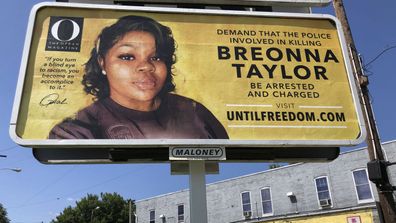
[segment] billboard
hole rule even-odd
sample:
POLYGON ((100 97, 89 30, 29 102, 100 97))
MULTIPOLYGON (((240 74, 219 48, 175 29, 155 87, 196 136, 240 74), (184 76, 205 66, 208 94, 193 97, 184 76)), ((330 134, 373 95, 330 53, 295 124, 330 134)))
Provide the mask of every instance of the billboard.
POLYGON ((331 15, 321 15, 207 10, 50 3, 43 3, 34 7, 31 13, 10 128, 11 137, 19 144, 36 148, 67 147, 90 148, 194 146, 259 147, 345 146, 359 144, 366 137, 357 92, 339 22, 331 15))

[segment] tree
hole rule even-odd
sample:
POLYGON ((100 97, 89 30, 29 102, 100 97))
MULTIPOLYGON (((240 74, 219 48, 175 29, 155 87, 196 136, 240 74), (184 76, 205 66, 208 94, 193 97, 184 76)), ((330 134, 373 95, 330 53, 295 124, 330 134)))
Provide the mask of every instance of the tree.
MULTIPOLYGON (((129 202, 133 203, 132 204, 132 212, 136 211, 134 201, 129 199, 125 200, 123 197, 116 193, 100 193, 100 199, 98 195, 87 194, 87 196, 76 202, 76 206, 74 207, 69 206, 64 209, 60 215, 56 217, 56 219, 52 220, 52 223, 73 223, 77 222, 82 223, 106 223, 110 222, 119 223, 129 223, 129 202)), ((132 223, 134 220, 132 217, 132 223)))
POLYGON ((269 165, 269 169, 273 169, 281 167, 281 164, 277 163, 274 163, 269 165))
POLYGON ((7 216, 7 212, 6 210, 0 202, 0 223, 9 223, 10 221, 7 216))

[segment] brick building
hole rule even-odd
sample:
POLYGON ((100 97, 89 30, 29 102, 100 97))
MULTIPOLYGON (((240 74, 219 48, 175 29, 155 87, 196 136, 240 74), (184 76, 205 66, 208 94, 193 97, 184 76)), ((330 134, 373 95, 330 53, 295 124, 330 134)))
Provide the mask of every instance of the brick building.
MULTIPOLYGON (((288 222, 292 223, 307 222, 318 222, 319 218, 321 223, 333 223, 337 222, 354 223, 366 223, 379 222, 378 213, 376 206, 378 199, 377 191, 374 185, 368 179, 366 166, 369 159, 366 147, 342 153, 335 161, 324 163, 299 163, 212 183, 207 185, 208 222, 213 223, 236 222, 269 222, 273 223, 288 222)), ((189 190, 184 190, 136 201, 138 223, 160 223, 167 222, 172 223, 189 222, 189 190)), ((392 162, 396 161, 396 140, 382 144, 388 160, 392 162)), ((391 166, 389 170, 392 183, 396 178, 396 167, 391 166)))

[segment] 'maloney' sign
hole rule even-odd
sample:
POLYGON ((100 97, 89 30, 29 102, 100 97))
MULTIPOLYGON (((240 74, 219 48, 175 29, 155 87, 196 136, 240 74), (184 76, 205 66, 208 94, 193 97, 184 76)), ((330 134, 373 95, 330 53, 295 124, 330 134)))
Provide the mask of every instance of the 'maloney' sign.
POLYGON ((172 147, 174 148, 170 148, 169 160, 226 160, 226 155, 225 148, 223 147, 190 147, 186 148, 180 147, 172 147))

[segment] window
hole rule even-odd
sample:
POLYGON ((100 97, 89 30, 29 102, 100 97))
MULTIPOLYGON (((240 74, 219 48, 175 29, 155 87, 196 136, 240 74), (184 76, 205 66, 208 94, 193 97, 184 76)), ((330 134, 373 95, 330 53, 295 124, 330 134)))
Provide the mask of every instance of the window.
POLYGON ((251 207, 250 192, 242 192, 241 195, 242 199, 242 203, 243 213, 245 217, 246 215, 246 214, 250 213, 251 215, 251 207))
POLYGON ((359 204, 360 203, 370 202, 374 201, 370 184, 368 180, 367 172, 366 169, 361 169, 353 171, 353 177, 356 190, 356 192, 359 204))
POLYGON ((319 177, 315 179, 315 182, 317 191, 317 195, 320 207, 328 207, 332 206, 331 197, 331 196, 328 184, 328 180, 327 176, 323 176, 325 177, 319 177))
POLYGON ((261 189, 261 199, 262 205, 263 215, 272 215, 273 213, 272 207, 271 192, 270 187, 261 189))
POLYGON ((184 221, 184 206, 185 205, 181 204, 179 205, 178 206, 178 223, 183 223, 184 221))
POLYGON ((155 223, 155 210, 150 210, 149 215, 149 223, 155 223))

